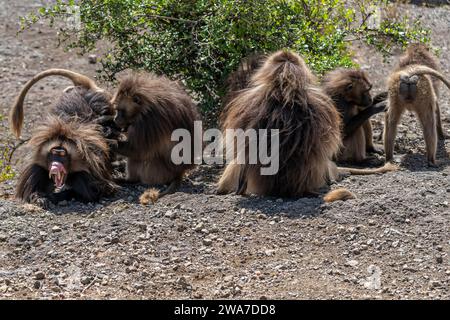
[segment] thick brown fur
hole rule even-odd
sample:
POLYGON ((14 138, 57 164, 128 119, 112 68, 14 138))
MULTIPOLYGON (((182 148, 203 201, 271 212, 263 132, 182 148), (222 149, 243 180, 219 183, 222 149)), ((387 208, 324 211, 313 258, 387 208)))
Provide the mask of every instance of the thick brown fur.
POLYGON ((280 168, 277 174, 265 176, 260 175, 260 165, 238 164, 228 164, 219 182, 218 193, 228 193, 242 189, 240 193, 249 193, 265 195, 296 197, 315 192, 327 183, 331 176, 332 159, 339 150, 341 141, 340 128, 340 117, 330 98, 319 89, 314 83, 315 78, 301 57, 290 51, 280 51, 269 56, 262 67, 256 71, 251 80, 248 88, 241 91, 230 103, 227 107, 228 111, 223 122, 223 129, 280 129, 280 168))
POLYGON ((148 73, 133 73, 122 80, 113 101, 116 111, 116 124, 126 130, 127 141, 119 141, 117 152, 127 157, 127 180, 134 183, 157 184, 170 184, 169 189, 180 182, 186 172, 194 167, 193 161, 189 164, 174 164, 171 159, 171 153, 173 146, 179 143, 171 141, 172 132, 176 129, 187 129, 194 138, 194 121, 199 120, 200 117, 195 104, 181 85, 164 77, 148 73))
POLYGON ((351 192, 344 188, 338 188, 340 189, 333 190, 327 193, 323 198, 324 201, 328 203, 341 200, 342 201, 350 200, 352 199, 356 199, 356 196, 351 192))
POLYGON ((115 136, 110 127, 97 124, 100 117, 107 117, 111 123, 113 112, 113 108, 109 102, 110 96, 98 88, 93 81, 82 75, 64 69, 50 69, 39 74, 27 83, 12 108, 10 115, 11 130, 20 137, 23 119, 23 105, 26 94, 33 84, 44 77, 54 75, 62 75, 72 80, 76 86, 64 91, 58 100, 33 134, 29 144, 32 149, 32 154, 25 169, 21 174, 16 191, 16 197, 27 202, 36 202, 42 205, 48 199, 70 200, 72 197, 82 201, 97 201, 100 197, 112 194, 117 188, 111 177, 110 161, 111 157, 110 150, 108 146, 106 136, 115 136), (55 187, 49 175, 48 156, 54 147, 61 147, 67 150, 69 160, 70 158, 66 185, 68 192, 55 193, 55 187))
POLYGON ((337 158, 338 161, 355 162, 361 162, 366 159, 367 151, 371 152, 378 151, 373 142, 372 126, 370 120, 367 120, 350 135, 345 135, 346 127, 350 126, 352 119, 359 114, 365 109, 372 107, 372 97, 370 93, 372 86, 365 71, 354 69, 344 69, 340 68, 327 73, 322 80, 322 87, 327 94, 331 97, 340 113, 344 124, 343 131, 343 146, 337 158))
POLYGON ((444 137, 436 91, 436 81, 442 81, 450 89, 450 82, 438 71, 425 65, 433 65, 436 61, 429 58, 430 53, 414 46, 415 50, 411 49, 407 51, 406 55, 412 55, 409 59, 403 56, 402 61, 403 67, 400 67, 392 73, 388 79, 388 111, 385 116, 385 121, 384 140, 386 156, 386 161, 392 161, 394 150, 394 143, 400 119, 405 110, 413 111, 417 116, 422 126, 426 146, 428 163, 433 166, 436 165, 436 156, 438 136, 444 137), (419 59, 425 59, 422 64, 407 64, 407 62, 420 62, 419 59), (408 88, 408 93, 402 93, 402 88, 408 88), (422 55, 418 54, 422 51, 422 55))
POLYGON ((280 129, 280 147, 279 151, 280 169, 276 175, 260 176, 261 165, 237 164, 235 160, 228 164, 218 183, 218 194, 236 192, 242 194, 251 194, 296 197, 308 194, 314 194, 329 181, 339 178, 341 174, 373 174, 395 170, 387 167, 371 169, 338 168, 332 160, 341 148, 341 121, 340 116, 331 99, 316 84, 316 79, 301 57, 290 51, 280 51, 269 56, 262 67, 258 69, 251 79, 248 88, 242 90, 228 105, 221 130, 232 129, 280 129))

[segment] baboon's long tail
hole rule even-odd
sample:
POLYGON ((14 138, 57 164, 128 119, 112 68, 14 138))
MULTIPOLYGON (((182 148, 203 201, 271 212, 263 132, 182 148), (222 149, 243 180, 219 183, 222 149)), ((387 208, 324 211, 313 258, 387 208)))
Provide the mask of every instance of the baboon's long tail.
POLYGON ((21 132, 22 128, 24 115, 23 108, 24 100, 26 95, 30 89, 35 83, 44 78, 50 76, 56 75, 65 77, 69 79, 77 86, 82 86, 95 91, 100 90, 92 79, 78 73, 69 70, 61 69, 49 69, 38 74, 26 83, 19 95, 16 99, 14 104, 11 109, 9 116, 10 128, 12 132, 16 137, 20 137, 21 132))
POLYGON ((384 173, 396 171, 398 170, 398 166, 390 162, 387 162, 384 166, 377 168, 370 168, 362 169, 354 168, 342 167, 338 167, 338 172, 341 174, 363 175, 381 174, 384 173))
POLYGON ((414 75, 430 75, 441 80, 450 90, 450 81, 441 73, 433 69, 423 65, 412 65, 400 72, 403 74, 409 77, 413 76, 414 75))
POLYGON ((140 197, 139 199, 141 204, 143 205, 147 205, 151 203, 154 204, 159 199, 166 195, 173 193, 178 189, 181 183, 181 178, 176 178, 178 179, 173 180, 170 184, 164 191, 160 192, 158 189, 154 188, 147 189, 140 197))

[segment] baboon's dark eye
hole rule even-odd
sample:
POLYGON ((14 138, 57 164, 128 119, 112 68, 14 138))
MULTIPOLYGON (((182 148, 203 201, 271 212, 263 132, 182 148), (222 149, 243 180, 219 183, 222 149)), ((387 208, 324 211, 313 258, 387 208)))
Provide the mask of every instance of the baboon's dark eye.
POLYGON ((353 84, 349 84, 348 86, 347 84, 346 90, 349 91, 353 89, 353 84))
POLYGON ((133 102, 140 105, 142 103, 142 99, 138 96, 133 96, 133 102))

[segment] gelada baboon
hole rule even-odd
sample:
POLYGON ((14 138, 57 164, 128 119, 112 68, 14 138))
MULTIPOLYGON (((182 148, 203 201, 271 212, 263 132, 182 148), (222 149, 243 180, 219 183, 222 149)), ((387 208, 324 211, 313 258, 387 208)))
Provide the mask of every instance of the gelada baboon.
POLYGON ((366 159, 366 153, 381 153, 380 149, 374 145, 372 128, 370 117, 385 110, 386 104, 387 103, 380 101, 384 99, 383 95, 379 95, 372 99, 371 92, 372 86, 365 71, 354 69, 336 69, 326 74, 322 81, 322 88, 333 100, 341 116, 343 123, 343 146, 337 158, 338 161, 361 162, 366 159))
MULTIPOLYGON (((226 109, 222 129, 279 129, 279 171, 274 175, 260 175, 261 164, 238 164, 234 161, 228 164, 219 182, 218 193, 236 192, 240 194, 251 194, 296 197, 315 193, 329 181, 337 178, 339 173, 368 174, 383 172, 387 169, 363 169, 337 168, 332 160, 341 147, 340 116, 331 99, 319 88, 315 85, 315 77, 300 56, 290 51, 279 51, 268 57, 262 67, 258 69, 251 79, 249 86, 232 99, 226 109)), ((336 190, 326 197, 326 202, 347 198, 349 191, 336 190)))
POLYGON ((189 163, 174 164, 171 159, 171 150, 178 142, 171 141, 172 132, 177 129, 185 129, 189 131, 193 141, 194 135, 194 121, 200 119, 195 103, 181 85, 164 77, 148 73, 135 73, 125 77, 120 83, 117 92, 112 101, 116 111, 115 123, 126 132, 127 141, 118 141, 117 152, 122 155, 127 157, 127 181, 132 183, 157 184, 170 184, 164 192, 159 193, 157 189, 149 189, 141 197, 141 203, 145 204, 156 201, 159 197, 172 192, 177 188, 186 172, 194 167, 193 160, 189 163))
POLYGON ((112 139, 117 131, 112 123, 113 109, 109 102, 110 96, 97 87, 91 79, 77 73, 62 69, 51 69, 38 74, 25 85, 12 108, 10 114, 10 129, 18 137, 20 136, 24 118, 23 105, 27 92, 37 81, 48 76, 57 75, 69 78, 74 83, 75 87, 65 90, 42 123, 34 132, 29 143, 32 149, 32 153, 25 170, 21 173, 16 191, 16 198, 44 206, 48 206, 48 201, 57 202, 74 198, 81 201, 89 202, 98 200, 100 197, 112 194, 117 187, 111 178, 110 169, 110 152, 105 135, 112 139), (102 122, 104 127, 96 123, 102 122))
POLYGON ((428 163, 432 166, 436 166, 436 157, 438 134, 443 137, 444 135, 440 118, 440 112, 437 100, 437 81, 443 81, 450 89, 450 83, 440 72, 425 65, 434 65, 435 61, 431 58, 431 54, 422 46, 415 45, 407 50, 406 55, 402 57, 400 67, 389 76, 388 81, 388 110, 385 116, 384 145, 385 145, 386 161, 393 161, 394 143, 397 131, 397 126, 404 111, 407 110, 414 112, 417 116, 422 126, 426 147, 428 163), (408 64, 411 63, 420 63, 422 58, 422 64, 408 64))
MULTIPOLYGON (((416 43, 408 46, 404 54, 400 57, 399 62, 399 69, 405 67, 409 65, 423 65, 435 70, 442 74, 442 71, 440 67, 440 64, 437 58, 430 50, 425 44, 416 43)), ((448 136, 444 133, 441 118, 439 103, 438 101, 440 92, 440 80, 434 77, 430 77, 433 85, 434 92, 436 96, 436 117, 437 133, 439 138, 444 140, 448 136)))

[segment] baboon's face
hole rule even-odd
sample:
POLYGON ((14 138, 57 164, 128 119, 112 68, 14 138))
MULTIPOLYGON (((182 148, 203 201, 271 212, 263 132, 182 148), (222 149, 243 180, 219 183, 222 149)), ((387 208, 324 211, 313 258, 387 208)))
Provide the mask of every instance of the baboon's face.
POLYGON ((348 84, 345 90, 345 97, 347 101, 358 106, 366 108, 372 105, 372 97, 370 92, 372 88, 372 84, 362 77, 358 79, 352 79, 352 83, 348 84))
POLYGON ((63 145, 53 147, 48 151, 47 156, 47 169, 49 173, 49 178, 53 180, 54 185, 56 189, 60 189, 64 187, 68 174, 70 171, 71 157, 67 150, 63 145))
POLYGON ((136 121, 136 119, 142 109, 141 107, 142 103, 142 99, 138 95, 128 96, 122 95, 118 95, 113 102, 116 113, 114 121, 115 121, 116 125, 125 130, 136 121))

